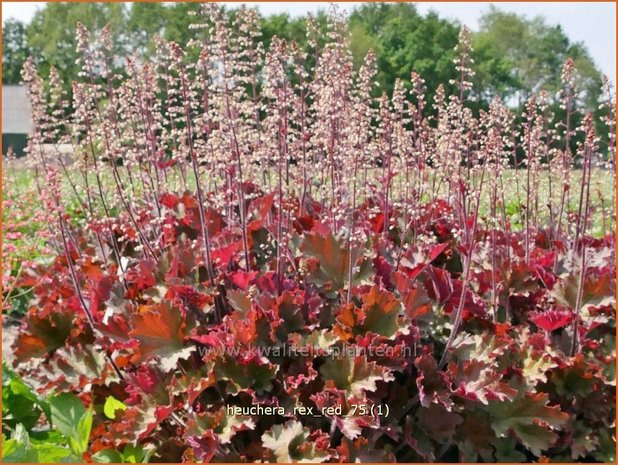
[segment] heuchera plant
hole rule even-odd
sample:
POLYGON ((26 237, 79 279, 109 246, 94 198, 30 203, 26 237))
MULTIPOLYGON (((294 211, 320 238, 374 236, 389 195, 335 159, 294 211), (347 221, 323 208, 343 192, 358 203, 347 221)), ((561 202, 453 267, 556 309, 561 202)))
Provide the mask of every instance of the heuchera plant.
MULTIPOLYGON (((590 113, 577 128, 553 118, 546 93, 531 98, 519 119, 498 98, 476 117, 466 103, 473 98, 470 32, 462 28, 452 96, 441 86, 430 108, 421 76, 397 82, 392 96, 375 97, 375 58, 370 52, 358 72, 354 71, 345 19, 333 10, 325 31, 308 17, 309 51, 275 38, 266 51, 259 37, 257 12, 241 7, 230 21, 219 5, 207 4, 195 18, 196 40, 186 47, 159 39, 152 63, 128 56, 118 72, 107 29, 94 42, 81 24, 77 31, 82 81, 74 83, 70 102, 53 72, 45 84, 30 60, 22 72, 34 110, 36 130, 29 142, 29 158, 44 175, 37 180, 51 250, 58 252, 48 263, 31 263, 11 282, 12 290, 34 288, 14 349, 14 369, 37 393, 25 394, 32 414, 20 422, 3 422, 3 432, 16 441, 46 422, 59 422, 36 398, 62 399, 84 415, 86 439, 70 450, 85 461, 277 461, 281 462, 430 461, 615 461, 615 240, 613 212, 595 211, 598 164, 615 165, 615 103, 610 84, 601 111, 611 140, 599 141, 590 113), (72 143, 75 160, 71 165, 55 153, 55 143, 72 143), (519 151, 526 157, 515 178, 508 169, 510 157, 519 151), (243 415, 243 407, 272 407, 277 414, 243 415), (604 233, 591 236, 593 215, 603 216, 604 233), (516 188, 521 207, 514 214, 508 210, 516 188), (571 172, 576 159, 583 164, 579 179, 571 172), (550 193, 539 191, 543 180, 550 180, 550 193), (576 146, 570 140, 580 131, 584 141, 576 146), (299 407, 312 408, 313 415, 294 413, 299 407), (268 350, 286 346, 296 351, 268 350)), ((576 72, 570 59, 564 67, 564 90, 560 97, 569 115, 577 110, 576 72)))

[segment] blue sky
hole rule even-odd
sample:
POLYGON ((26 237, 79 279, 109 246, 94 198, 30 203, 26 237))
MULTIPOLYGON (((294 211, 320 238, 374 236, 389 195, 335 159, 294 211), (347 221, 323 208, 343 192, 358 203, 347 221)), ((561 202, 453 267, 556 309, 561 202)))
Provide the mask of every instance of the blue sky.
MULTIPOLYGON (((616 4, 612 2, 577 2, 571 3, 533 2, 502 2, 496 4, 500 9, 530 16, 543 15, 550 24, 560 24, 571 40, 584 42, 592 57, 602 71, 616 83, 616 4)), ((417 2, 420 11, 424 13, 432 9, 437 11, 441 16, 457 20, 475 30, 478 25, 478 19, 489 6, 491 2, 468 2, 464 3, 448 2, 417 2)), ((286 12, 292 15, 300 15, 326 7, 329 3, 323 2, 245 2, 249 5, 255 5, 265 14, 286 12)), ((29 21, 36 10, 42 6, 44 2, 2 2, 2 20, 11 17, 25 21, 29 21)), ((340 4, 341 8, 349 10, 361 2, 335 2, 340 4)))

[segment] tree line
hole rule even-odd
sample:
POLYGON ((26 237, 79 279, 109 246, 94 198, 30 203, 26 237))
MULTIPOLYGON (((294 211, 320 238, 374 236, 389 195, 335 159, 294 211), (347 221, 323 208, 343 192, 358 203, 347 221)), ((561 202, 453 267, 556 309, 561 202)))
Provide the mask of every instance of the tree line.
MULTIPOLYGON (((199 21, 199 16, 190 14, 198 8, 192 3, 49 3, 36 13, 28 25, 12 18, 3 22, 3 83, 19 84, 21 66, 28 55, 33 56, 42 74, 46 76, 53 65, 57 70, 68 91, 78 72, 75 47, 75 25, 81 20, 90 31, 100 30, 110 23, 117 56, 135 53, 148 57, 154 50, 153 38, 157 35, 184 45, 203 31, 192 29, 190 25, 199 21)), ((542 17, 529 18, 489 6, 480 19, 478 31, 474 32, 472 39, 475 76, 473 77, 475 104, 478 108, 485 108, 494 96, 499 95, 513 106, 520 106, 534 93, 544 88, 554 100, 561 87, 560 76, 562 65, 568 56, 574 60, 577 69, 581 104, 590 109, 597 107, 601 89, 602 76, 583 43, 571 41, 559 25, 551 25, 542 17)), ((383 88, 391 92, 397 78, 408 82, 413 70, 426 81, 429 103, 438 86, 457 77, 454 60, 460 24, 432 12, 422 15, 412 3, 366 3, 354 9, 349 16, 350 40, 355 66, 360 66, 367 52, 372 49, 376 56, 379 72, 377 79, 383 88)), ((284 13, 261 17, 261 33, 265 49, 275 35, 308 49, 307 26, 305 17, 293 17, 284 13)), ((317 22, 324 27, 326 14, 323 10, 316 15, 317 22)), ((235 9, 230 7, 227 14, 234 15, 235 9)))

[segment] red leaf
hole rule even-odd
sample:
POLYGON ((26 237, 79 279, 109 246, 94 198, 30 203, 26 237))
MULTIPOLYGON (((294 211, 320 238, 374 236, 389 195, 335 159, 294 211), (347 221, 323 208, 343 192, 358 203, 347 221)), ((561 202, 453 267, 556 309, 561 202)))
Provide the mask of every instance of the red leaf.
POLYGON ((134 328, 129 334, 139 341, 138 356, 145 361, 157 355, 164 370, 174 368, 179 358, 185 358, 191 353, 192 347, 184 348, 184 321, 180 311, 171 307, 168 302, 148 308, 144 313, 138 313, 134 318, 134 328))
POLYGON ((211 255, 212 261, 224 267, 228 265, 232 259, 234 255, 239 249, 240 241, 214 250, 211 255))
POLYGON ((40 314, 34 313, 30 313, 27 317, 25 326, 22 331, 18 336, 14 344, 14 352, 15 358, 19 361, 26 361, 31 358, 41 357, 63 346, 70 335, 73 322, 73 316, 71 312, 68 308, 62 308, 53 306, 53 311, 40 314))
POLYGON ((248 272, 240 270, 231 274, 230 277, 233 283, 241 289, 244 290, 248 287, 250 282, 254 280, 258 273, 254 271, 248 272))
POLYGON ((357 309, 352 305, 343 306, 340 314, 337 319, 339 332, 344 337, 350 334, 357 335, 361 335, 369 332, 391 338, 398 332, 399 328, 398 313, 399 313, 400 303, 391 292, 380 290, 378 286, 373 286, 369 292, 363 295, 363 305, 361 309, 357 309))
POLYGON ((305 231, 311 231, 315 222, 315 218, 308 216, 301 216, 303 217, 298 217, 294 219, 293 226, 297 233, 301 234, 305 231))
POLYGON ((574 320, 574 314, 566 311, 552 310, 548 310, 544 312, 530 313, 530 320, 538 326, 548 332, 551 332, 569 325, 574 320))
POLYGON ((431 266, 428 269, 428 278, 425 282, 425 286, 430 297, 439 302, 442 303, 446 302, 452 295, 454 291, 454 286, 450 274, 445 270, 431 266))
POLYGON ((419 373, 416 382, 418 389, 420 402, 423 407, 429 407, 430 404, 434 403, 443 405, 447 411, 451 410, 453 403, 450 397, 450 391, 446 374, 440 370, 436 361, 431 355, 423 354, 414 361, 419 373))
POLYGON ((392 284, 390 278, 391 273, 393 268, 391 264, 385 259, 379 255, 374 258, 373 262, 373 266, 376 273, 374 280, 375 280, 376 284, 380 284, 378 278, 382 278, 381 279, 383 286, 387 288, 391 288, 392 284))
POLYGON ((396 285, 402 298, 406 315, 412 320, 420 317, 428 313, 431 309, 431 303, 427 294, 424 288, 420 286, 415 288, 413 285, 413 281, 407 277, 403 272, 396 272, 392 274, 396 285))
POLYGON ((259 198, 252 201, 251 206, 255 212, 253 216, 253 220, 247 226, 247 231, 256 231, 264 226, 268 218, 268 214, 272 207, 274 200, 275 192, 263 197, 259 198))
POLYGON ((487 364, 480 360, 473 359, 471 360, 465 360, 459 365, 455 363, 450 363, 448 369, 453 378, 454 394, 472 400, 479 401, 487 406, 489 400, 499 400, 503 401, 512 399, 517 395, 517 391, 501 380, 502 376, 487 364))
POLYGON ((160 198, 160 203, 166 207, 172 209, 176 207, 180 202, 180 201, 179 197, 173 194, 168 193, 164 193, 160 198))
POLYGON ((443 244, 439 244, 431 246, 429 253, 429 262, 433 261, 448 248, 448 243, 441 243, 443 244))
POLYGON ((371 226, 371 230, 375 233, 379 233, 383 231, 384 227, 384 222, 385 218, 383 213, 379 213, 372 218, 371 218, 370 222, 371 226))
POLYGON ((155 262, 150 259, 139 261, 137 266, 129 269, 126 273, 126 278, 128 283, 133 285, 129 287, 128 294, 129 298, 134 298, 142 291, 156 285, 157 283, 154 273, 155 267, 155 262))
POLYGON ((195 307, 199 310, 203 310, 206 305, 213 303, 213 296, 197 291, 193 286, 187 285, 170 285, 166 297, 168 299, 178 299, 185 310, 188 309, 192 306, 195 307))
POLYGON ((207 431, 202 437, 192 436, 187 437, 187 442, 192 448, 193 453, 196 459, 201 463, 209 463, 216 453, 217 441, 211 431, 207 431))

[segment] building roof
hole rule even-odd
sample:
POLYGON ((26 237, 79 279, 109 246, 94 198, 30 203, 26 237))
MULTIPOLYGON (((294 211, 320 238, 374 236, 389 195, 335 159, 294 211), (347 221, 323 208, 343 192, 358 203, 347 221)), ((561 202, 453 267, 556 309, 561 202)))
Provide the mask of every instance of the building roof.
POLYGON ((25 87, 20 85, 2 85, 2 134, 28 134, 32 128, 32 116, 30 104, 25 87))

